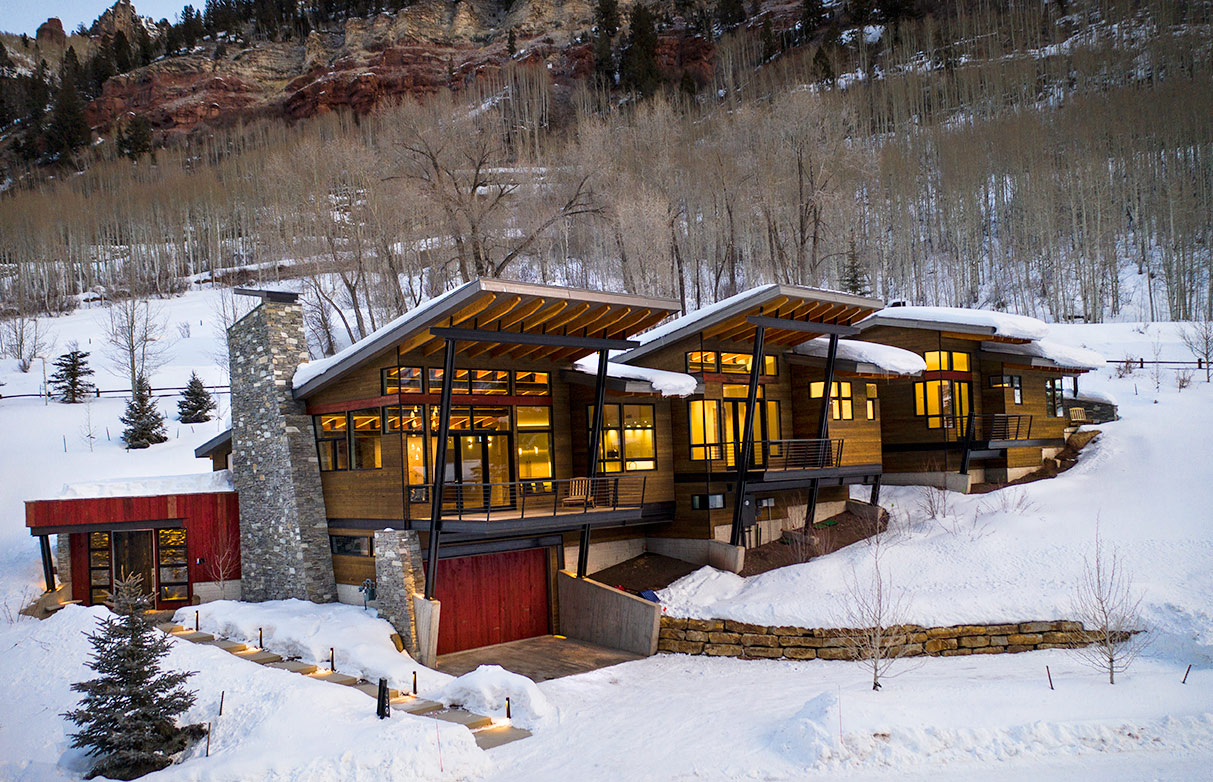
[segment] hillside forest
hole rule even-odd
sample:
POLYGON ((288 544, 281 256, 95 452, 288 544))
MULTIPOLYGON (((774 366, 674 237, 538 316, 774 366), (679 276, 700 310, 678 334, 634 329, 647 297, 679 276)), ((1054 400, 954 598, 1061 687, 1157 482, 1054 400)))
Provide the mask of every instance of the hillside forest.
MULTIPOLYGON (((763 6, 742 7, 731 26, 715 16, 598 5, 598 60, 593 78, 559 83, 541 63, 515 62, 451 91, 380 107, 368 114, 334 113, 293 123, 263 118, 198 132, 163 146, 146 143, 139 128, 63 151, 47 176, 7 180, 0 202, 0 304, 10 315, 63 311, 85 295, 171 296, 186 282, 269 284, 285 277, 304 279, 309 322, 322 352, 363 336, 428 296, 479 275, 669 296, 691 309, 770 280, 841 289, 912 303, 988 307, 1054 320, 1207 319, 1213 312, 1213 42, 1213 4, 1167 0, 983 1, 893 12, 866 6, 830 12, 809 1, 793 26, 775 30, 763 6), (710 82, 665 78, 652 57, 658 35, 704 35, 715 46, 710 82)), ((66 81, 88 84, 91 66, 77 62, 66 81)))

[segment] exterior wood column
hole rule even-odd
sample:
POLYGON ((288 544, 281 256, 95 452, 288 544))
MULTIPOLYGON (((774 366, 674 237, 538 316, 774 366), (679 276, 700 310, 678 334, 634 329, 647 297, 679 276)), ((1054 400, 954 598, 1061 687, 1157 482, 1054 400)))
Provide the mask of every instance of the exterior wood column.
POLYGON ((435 446, 434 473, 431 491, 431 512, 424 596, 428 599, 433 599, 438 564, 439 542, 441 527, 442 498, 444 489, 452 389, 457 341, 447 337, 445 344, 444 367, 440 401, 440 414, 438 440, 435 446))
POLYGON ((765 329, 764 325, 757 325, 751 362, 745 421, 742 437, 742 450, 738 464, 738 477, 735 485, 733 515, 730 543, 735 546, 742 545, 743 510, 746 503, 746 495, 749 467, 752 459, 754 442, 753 432, 756 413, 757 393, 764 355, 765 329))
MULTIPOLYGON (((823 400, 818 423, 818 441, 828 439, 832 395, 832 388, 838 344, 838 334, 830 333, 828 343, 828 348, 823 391, 823 400)), ((819 479, 812 479, 809 486, 809 495, 806 510, 805 531, 809 530, 814 521, 818 498, 819 486, 819 479)))
MULTIPOLYGON (((595 495, 595 486, 599 464, 601 447, 601 435, 603 422, 609 350, 604 348, 599 351, 595 390, 594 417, 591 428, 589 446, 590 450, 588 471, 589 485, 589 496, 592 500, 595 495)), ((587 577, 588 555, 592 528, 587 524, 582 526, 578 551, 577 578, 587 577)))

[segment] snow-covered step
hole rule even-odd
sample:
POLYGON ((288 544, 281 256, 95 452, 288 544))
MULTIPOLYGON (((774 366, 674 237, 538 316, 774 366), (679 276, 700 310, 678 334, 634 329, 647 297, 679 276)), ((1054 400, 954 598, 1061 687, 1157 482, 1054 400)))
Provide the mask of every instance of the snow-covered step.
POLYGON ((295 660, 282 660, 280 661, 265 663, 266 667, 274 668, 305 675, 315 673, 318 669, 318 665, 295 660))
POLYGON ((358 683, 359 679, 356 677, 332 671, 321 671, 309 675, 313 678, 332 683, 348 686, 352 686, 358 683))
POLYGON ((195 643, 207 643, 215 640, 214 635, 209 633, 192 631, 173 633, 175 637, 195 643))
POLYGON ((282 662, 283 658, 279 655, 262 649, 247 649, 242 651, 232 652, 237 656, 250 661, 264 665, 274 664, 282 662))
POLYGON ((473 732, 477 746, 485 750, 490 749, 522 739, 530 737, 532 732, 509 725, 496 725, 477 730, 473 732))
POLYGON ((492 718, 456 708, 434 712, 426 715, 436 719, 465 726, 470 730, 488 727, 492 725, 492 718))
MULTIPOLYGON (((363 692, 372 697, 378 697, 378 684, 367 682, 354 685, 354 688, 363 692)), ((390 688, 388 689, 389 701, 400 697, 400 691, 390 688)))
POLYGON ((156 625, 156 628, 167 634, 177 634, 185 631, 185 629, 182 625, 171 622, 166 622, 156 625))
POLYGON ((426 715, 444 708, 441 703, 420 698, 416 696, 405 696, 402 698, 392 700, 390 704, 393 709, 416 715, 426 715))
POLYGON ((217 639, 209 642, 209 644, 234 654, 239 652, 243 652, 249 648, 246 644, 234 641, 222 639, 217 639))

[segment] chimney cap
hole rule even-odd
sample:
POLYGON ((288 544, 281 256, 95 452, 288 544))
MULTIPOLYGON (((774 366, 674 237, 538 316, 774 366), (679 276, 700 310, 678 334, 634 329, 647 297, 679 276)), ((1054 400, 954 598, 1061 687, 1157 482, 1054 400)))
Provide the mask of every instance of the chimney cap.
POLYGON ((278 291, 262 289, 251 289, 238 287, 233 289, 233 293, 238 295, 259 297, 264 302, 268 302, 295 303, 301 294, 287 291, 278 291))

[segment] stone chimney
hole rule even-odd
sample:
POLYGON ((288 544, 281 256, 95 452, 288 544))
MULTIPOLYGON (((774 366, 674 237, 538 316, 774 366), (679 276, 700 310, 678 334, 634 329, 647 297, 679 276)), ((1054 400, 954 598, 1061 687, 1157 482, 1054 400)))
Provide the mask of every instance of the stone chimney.
POLYGON ((233 443, 232 463, 241 516, 242 598, 250 601, 297 598, 318 602, 336 601, 336 591, 318 461, 311 421, 302 402, 294 399, 292 379, 298 365, 308 361, 302 309, 294 293, 237 290, 241 294, 261 296, 261 304, 228 329, 230 363, 233 443))

